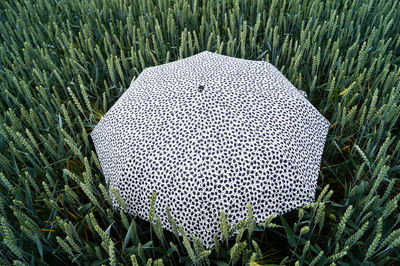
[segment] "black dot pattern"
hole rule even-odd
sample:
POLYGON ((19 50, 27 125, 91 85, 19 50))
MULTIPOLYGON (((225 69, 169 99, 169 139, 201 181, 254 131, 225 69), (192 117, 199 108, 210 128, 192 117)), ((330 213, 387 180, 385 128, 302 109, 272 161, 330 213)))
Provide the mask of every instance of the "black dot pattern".
MULTIPOLYGON (((110 182, 110 186, 117 188, 128 207, 127 212, 147 220, 152 192, 157 192, 156 212, 160 217, 164 228, 171 230, 164 207, 169 206, 172 216, 189 237, 193 235, 199 236, 206 248, 213 247, 213 233, 221 238, 219 227, 219 214, 222 209, 232 225, 247 217, 247 203, 252 204, 254 217, 259 222, 263 222, 272 214, 282 214, 315 200, 315 192, 322 154, 330 124, 306 98, 304 93, 298 90, 271 63, 236 58, 206 51, 177 61, 145 69, 98 123, 91 134, 106 180, 110 182)), ((110 192, 114 207, 120 207, 110 192)))

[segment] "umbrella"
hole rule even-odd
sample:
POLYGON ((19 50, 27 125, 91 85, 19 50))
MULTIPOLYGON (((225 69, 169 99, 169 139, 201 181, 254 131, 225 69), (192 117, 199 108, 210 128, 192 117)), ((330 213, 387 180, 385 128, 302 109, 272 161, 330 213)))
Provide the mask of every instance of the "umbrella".
MULTIPOLYGON (((159 215, 164 228, 172 231, 165 209, 168 205, 172 217, 189 236, 197 235, 206 247, 213 247, 213 233, 221 238, 219 227, 220 210, 224 211, 228 221, 233 225, 247 217, 247 203, 252 204, 254 220, 261 223, 273 214, 282 214, 314 201, 321 159, 330 123, 307 99, 304 93, 295 88, 273 65, 267 62, 242 59, 205 51, 186 58, 157 66, 145 68, 139 76, 101 119, 91 133, 94 144, 104 175, 110 186, 118 189, 127 206, 126 211, 147 220, 153 191, 157 193, 155 213, 159 215)), ((111 192, 114 208, 119 206, 111 192)))

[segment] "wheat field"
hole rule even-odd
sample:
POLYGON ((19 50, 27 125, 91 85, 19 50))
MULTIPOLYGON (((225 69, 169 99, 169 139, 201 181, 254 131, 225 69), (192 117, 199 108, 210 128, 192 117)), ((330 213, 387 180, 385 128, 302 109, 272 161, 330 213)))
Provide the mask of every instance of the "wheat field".
MULTIPOLYGON (((394 265, 400 261, 400 220, 398 203, 400 199, 400 10, 400 1, 266 0, 212 0, 208 1, 162 0, 3 0, 0 4, 0 265, 310 265, 394 265), (89 134, 102 116, 124 92, 144 68, 171 62, 205 50, 241 58, 270 61, 298 88, 306 92, 310 101, 332 123, 322 158, 316 201, 282 216, 270 218, 262 224, 254 222, 251 206, 248 207, 248 218, 237 225, 230 225, 223 212, 220 217, 223 240, 209 250, 205 249, 196 237, 193 242, 171 218, 171 223, 176 229, 174 233, 162 229, 151 207, 148 215, 155 218, 149 223, 112 208, 107 186, 89 134), (238 228, 240 234, 232 236, 238 228)), ((123 207, 124 201, 116 191, 112 191, 123 207)), ((155 195, 150 195, 154 204, 157 200, 155 195)))

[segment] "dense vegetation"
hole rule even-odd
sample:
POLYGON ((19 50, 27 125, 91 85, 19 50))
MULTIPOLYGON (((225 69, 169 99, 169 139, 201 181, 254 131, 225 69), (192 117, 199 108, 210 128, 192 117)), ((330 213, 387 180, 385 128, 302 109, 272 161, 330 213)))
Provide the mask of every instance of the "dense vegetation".
POLYGON ((220 1, 122 0, 9 0, 0 2, 0 233, 0 264, 80 264, 142 265, 209 264, 262 264, 329 265, 392 264, 400 259, 400 220, 398 204, 400 197, 400 141, 399 137, 400 89, 400 1, 355 1, 311 0, 275 1, 225 0, 220 1), (182 237, 161 229, 156 218, 151 224, 113 209, 89 133, 100 119, 145 67, 166 63, 195 54, 204 50, 255 60, 267 60, 279 68, 293 84, 307 93, 311 102, 332 123, 322 159, 316 202, 260 224, 254 222, 249 207, 249 218, 239 225, 240 235, 229 237, 234 230, 222 214, 220 226, 225 239, 211 250, 205 250, 198 241, 188 241, 189 236, 182 237))

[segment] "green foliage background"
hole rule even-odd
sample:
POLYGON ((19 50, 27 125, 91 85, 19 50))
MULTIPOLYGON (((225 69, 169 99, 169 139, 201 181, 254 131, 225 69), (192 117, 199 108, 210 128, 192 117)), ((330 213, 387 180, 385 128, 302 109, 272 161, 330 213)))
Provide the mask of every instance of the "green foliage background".
POLYGON ((194 1, 148 0, 67 0, 7 0, 0 2, 0 229, 0 263, 20 265, 31 264, 125 265, 228 264, 346 265, 390 264, 400 260, 399 198, 400 154, 399 123, 400 99, 400 1, 370 1, 296 0, 290 1, 248 0, 194 1), (322 159, 317 202, 260 224, 253 220, 249 206, 249 218, 232 229, 222 212, 220 225, 225 239, 211 250, 205 250, 197 240, 189 242, 190 236, 179 237, 179 228, 173 233, 161 230, 156 213, 148 213, 153 219, 151 224, 113 209, 89 133, 100 119, 145 67, 166 63, 195 54, 204 50, 255 60, 266 60, 278 67, 293 84, 307 93, 310 100, 332 124, 322 159), (240 228, 238 236, 229 237, 236 228, 240 228))

